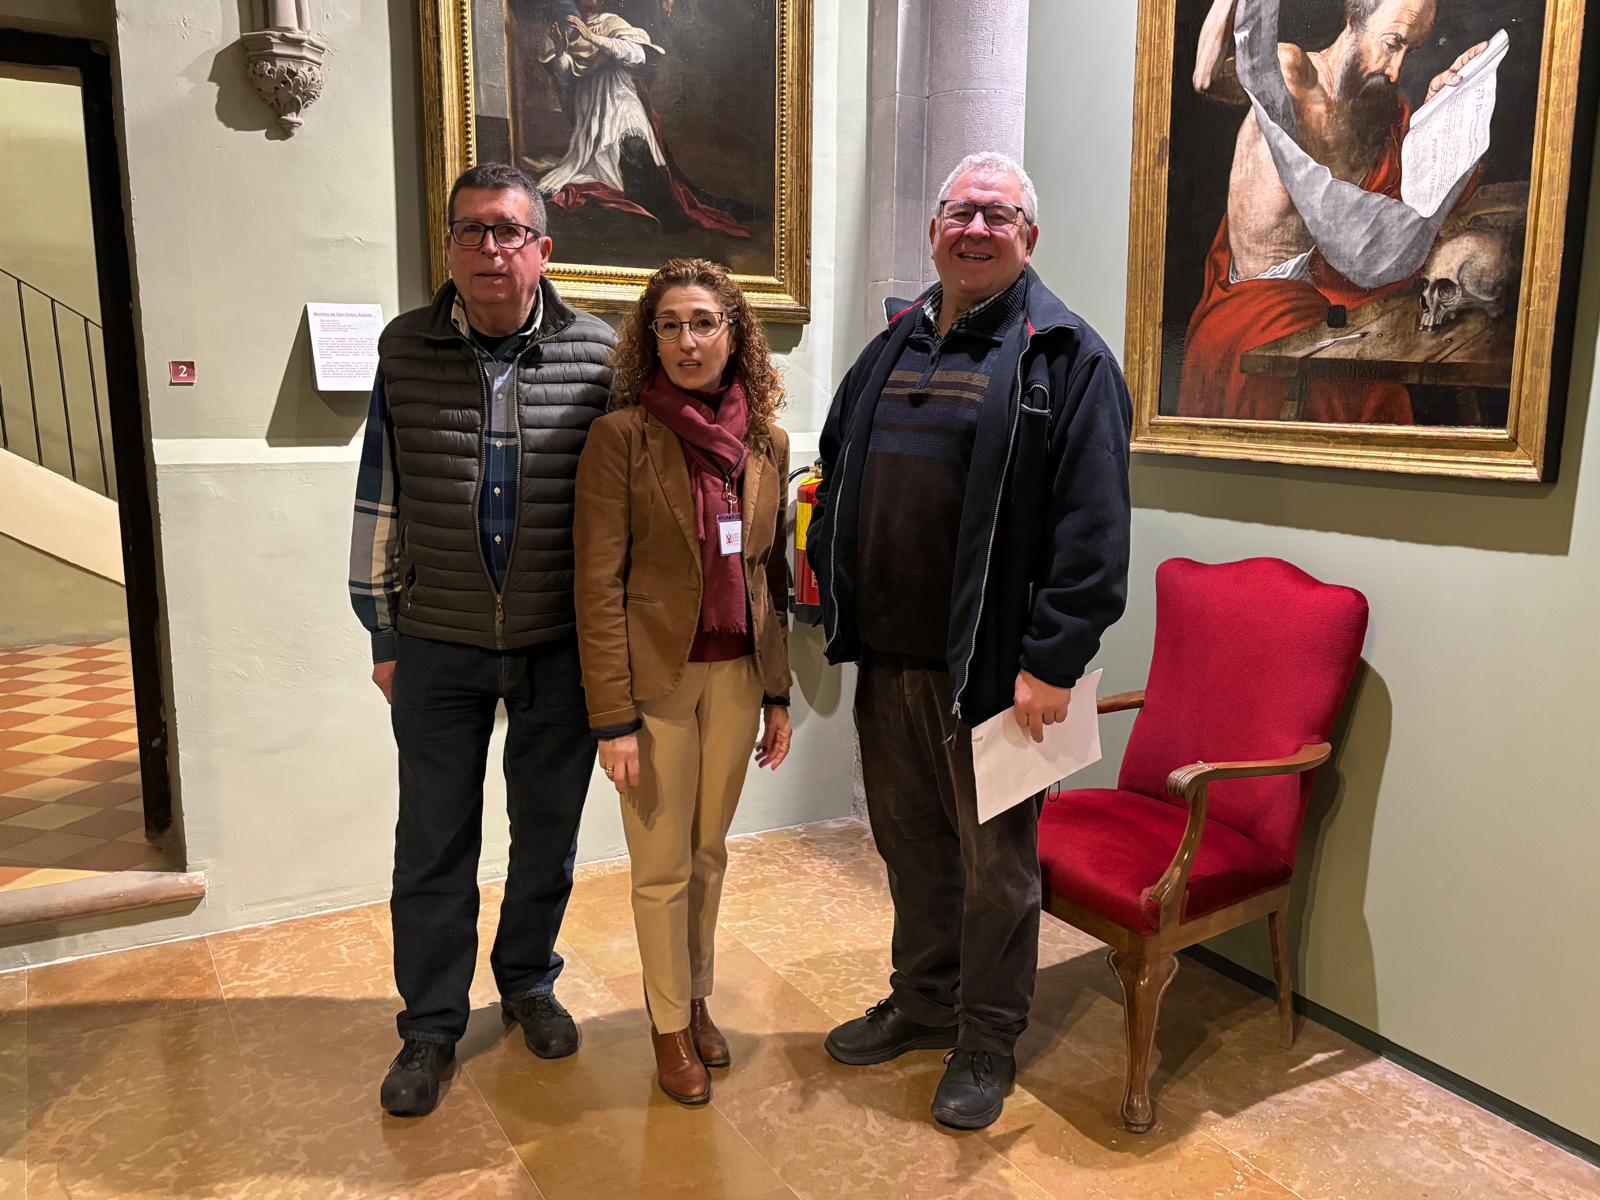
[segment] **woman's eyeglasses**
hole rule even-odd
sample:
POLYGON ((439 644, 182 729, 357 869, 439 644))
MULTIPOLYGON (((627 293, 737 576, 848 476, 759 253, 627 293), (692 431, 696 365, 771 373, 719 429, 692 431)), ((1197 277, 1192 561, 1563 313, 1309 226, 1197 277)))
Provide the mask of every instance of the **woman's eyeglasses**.
POLYGON ((659 317, 649 322, 649 326, 659 341, 669 343, 677 341, 686 328, 698 339, 712 338, 725 324, 731 324, 731 318, 723 312, 707 311, 695 314, 687 323, 672 317, 659 317))

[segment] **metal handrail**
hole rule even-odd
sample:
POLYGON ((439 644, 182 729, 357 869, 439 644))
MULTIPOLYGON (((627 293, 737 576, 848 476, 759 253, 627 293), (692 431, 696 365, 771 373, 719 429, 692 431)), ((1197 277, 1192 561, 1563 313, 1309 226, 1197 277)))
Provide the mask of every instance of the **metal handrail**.
MULTIPOLYGON (((4 275, 32 290, 42 295, 49 296, 43 289, 4 268, 0 268, 0 275, 4 275)), ((58 306, 91 323, 97 328, 101 327, 99 323, 73 307, 57 300, 55 302, 58 306)))
MULTIPOLYGON (((97 375, 93 344, 95 335, 103 336, 102 324, 13 272, 0 267, 0 275, 14 282, 21 343, 21 357, 27 379, 33 434, 31 456, 25 447, 13 446, 13 419, 7 420, 4 380, 0 380, 0 449, 16 453, 104 495, 115 498, 105 439, 108 414, 102 412, 104 390, 97 375), (36 377, 36 357, 43 362, 45 346, 35 347, 29 328, 27 295, 30 291, 48 303, 67 457, 66 470, 47 461, 39 412, 39 381, 36 377), (94 416, 101 482, 99 486, 79 477, 79 465, 72 424, 72 396, 67 383, 67 353, 62 344, 61 314, 65 312, 78 319, 83 327, 83 365, 89 381, 90 401, 94 416)), ((75 366, 79 361, 76 354, 71 355, 75 366)))

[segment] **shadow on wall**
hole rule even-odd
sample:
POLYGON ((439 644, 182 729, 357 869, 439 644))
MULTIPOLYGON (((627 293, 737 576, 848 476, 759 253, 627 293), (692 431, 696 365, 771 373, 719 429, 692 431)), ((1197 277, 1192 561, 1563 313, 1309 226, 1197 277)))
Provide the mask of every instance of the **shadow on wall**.
POLYGON ((1570 420, 1574 431, 1564 450, 1560 478, 1554 485, 1423 478, 1250 463, 1232 463, 1136 455, 1131 475, 1134 507, 1253 524, 1262 524, 1422 544, 1561 556, 1570 548, 1582 432, 1594 356, 1592 328, 1586 364, 1575 359, 1570 420))
POLYGON ((284 367, 266 436, 269 445, 280 447, 297 446, 348 446, 359 433, 369 409, 370 391, 321 391, 316 387, 308 320, 302 315, 284 367))
POLYGON ((1379 1028, 1378 997, 1372 941, 1362 904, 1366 896, 1376 821, 1376 809, 1393 734, 1393 700, 1384 679, 1363 659, 1351 686, 1346 703, 1332 733, 1336 754, 1315 782, 1297 860, 1300 866, 1291 890, 1290 950, 1299 987, 1303 990, 1311 968, 1306 939, 1314 924, 1339 931, 1337 986, 1330 991, 1318 988, 1331 999, 1337 996, 1342 1014, 1372 1029, 1379 1028), (1346 910, 1320 915, 1318 897, 1334 897, 1346 910), (1339 855, 1324 856, 1327 833, 1338 828, 1339 855), (1324 884, 1324 874, 1331 872, 1349 877, 1324 884))
MULTIPOLYGON (((263 132, 269 141, 286 141, 292 136, 279 124, 276 112, 258 94, 248 78, 244 48, 241 41, 235 40, 216 54, 206 79, 217 86, 215 112, 219 121, 228 128, 240 132, 263 132)), ((251 0, 238 0, 239 29, 248 31, 256 27, 251 0)))
POLYGON ((775 355, 786 355, 795 351, 807 329, 807 325, 789 324, 772 322, 767 324, 765 328, 771 352, 775 355))
POLYGON ((820 717, 832 717, 839 712, 843 696, 843 668, 829 666, 824 657, 825 642, 820 628, 796 623, 791 628, 789 643, 791 667, 795 687, 805 699, 809 710, 820 717))
MULTIPOLYGON (((1386 681, 1363 659, 1330 737, 1335 754, 1318 774, 1309 803, 1291 891, 1289 937, 1296 992, 1315 993, 1320 1002, 1371 1030, 1379 1027, 1378 994, 1373 946, 1363 905, 1366 896, 1379 797, 1393 732, 1393 703, 1386 681), (1316 971, 1315 961, 1337 961, 1336 975, 1316 971), (1327 904, 1339 905, 1339 911, 1321 911, 1327 904)), ((1205 943, 1208 947, 1270 979, 1272 972, 1266 924, 1258 921, 1205 943)))

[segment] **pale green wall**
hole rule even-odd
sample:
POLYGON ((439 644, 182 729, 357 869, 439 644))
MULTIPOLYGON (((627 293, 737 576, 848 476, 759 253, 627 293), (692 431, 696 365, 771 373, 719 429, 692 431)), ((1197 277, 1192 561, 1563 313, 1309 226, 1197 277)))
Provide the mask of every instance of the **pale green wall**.
MULTIPOLYGON (((6 165, 0 176, 0 266, 98 321, 99 313, 98 283, 95 268, 82 109, 82 94, 75 71, 43 71, 0 66, 0 161, 6 165)), ((4 311, 13 312, 14 301, 4 311)))
MULTIPOLYGON (((1312 814, 1319 833, 1300 866, 1301 901, 1294 921, 1299 987, 1309 998, 1589 1138, 1600 1138, 1600 957, 1590 949, 1600 910, 1593 882, 1600 818, 1589 757, 1600 711, 1595 682, 1600 670, 1600 472, 1583 459, 1600 417, 1594 371, 1600 303, 1600 192, 1591 205, 1561 479, 1553 486, 1503 485, 1135 457, 1133 574, 1129 613, 1108 639, 1102 658, 1112 690, 1141 685, 1153 634, 1153 568, 1171 555, 1218 561, 1260 554, 1286 557, 1320 578, 1360 587, 1373 607, 1365 663, 1332 772, 1324 779, 1312 814)), ((1027 162, 1040 190, 1043 230, 1036 262, 1044 276, 1119 350, 1123 343, 1136 5, 1049 0, 1031 7, 1027 162)), ((1217 948, 1257 970, 1270 974, 1264 925, 1218 941, 1217 948)), ((1108 721, 1107 757, 1119 756, 1127 725, 1108 721)))
POLYGON ((127 637, 128 628, 124 587, 0 534, 0 580, 4 581, 0 602, 0 647, 63 642, 75 642, 127 637))
MULTIPOLYGON (((316 33, 329 43, 326 89, 291 140, 266 131, 271 116, 244 78, 236 3, 134 0, 119 5, 116 55, 128 166, 137 314, 154 437, 180 802, 191 867, 208 873, 208 901, 194 916, 75 934, 0 952, 0 967, 223 928, 387 896, 395 805, 395 757, 386 708, 370 681, 369 645, 346 599, 348 536, 365 397, 314 391, 301 314, 306 301, 380 301, 387 315, 426 301, 416 3, 328 0, 313 6, 316 33), (167 359, 194 359, 200 383, 182 390, 165 385, 167 359)), ((812 449, 835 379, 859 349, 865 295, 867 0, 815 0, 813 323, 771 332, 791 391, 787 419, 798 456, 812 449)), ((735 828, 771 828, 849 812, 851 785, 849 676, 822 666, 815 630, 795 631, 797 752, 778 775, 752 772, 735 828)), ((579 839, 582 861, 624 852, 616 795, 597 772, 579 839)), ((486 808, 484 873, 503 872, 507 851, 502 786, 491 771, 486 808)))
POLYGON ((0 268, 28 282, 22 293, 31 363, 25 353, 15 280, 0 274, 0 386, 10 447, 65 474, 74 463, 98 491, 104 489, 87 354, 102 359, 98 327, 86 327, 82 318, 98 323, 99 309, 81 96, 76 70, 0 67, 0 268), (72 455, 67 448, 69 424, 63 409, 63 393, 71 407, 72 455), (57 308, 54 323, 48 296, 83 315, 57 308), (58 332, 63 353, 58 363, 54 350, 58 332))

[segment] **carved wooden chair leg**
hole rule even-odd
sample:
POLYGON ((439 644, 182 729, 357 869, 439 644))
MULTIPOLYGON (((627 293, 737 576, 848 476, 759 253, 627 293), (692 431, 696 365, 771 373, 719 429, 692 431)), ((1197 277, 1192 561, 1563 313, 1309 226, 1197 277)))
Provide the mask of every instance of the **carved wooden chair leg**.
POLYGON ((1176 958, 1169 953, 1150 958, 1125 954, 1114 949, 1109 952, 1108 960, 1122 987, 1124 1001, 1128 1060, 1122 1115, 1126 1128, 1135 1133, 1145 1133, 1155 1124, 1155 1117, 1149 1089, 1153 1050, 1161 999, 1177 968, 1176 958))
POLYGON ((1295 1026, 1292 1002, 1292 967, 1288 951, 1286 928, 1286 913, 1282 910, 1269 913, 1268 918, 1280 1021, 1280 1039, 1284 1048, 1291 1048, 1295 1039, 1295 1026))

